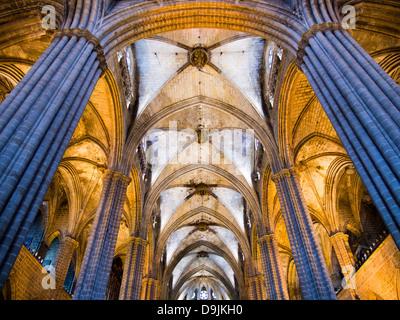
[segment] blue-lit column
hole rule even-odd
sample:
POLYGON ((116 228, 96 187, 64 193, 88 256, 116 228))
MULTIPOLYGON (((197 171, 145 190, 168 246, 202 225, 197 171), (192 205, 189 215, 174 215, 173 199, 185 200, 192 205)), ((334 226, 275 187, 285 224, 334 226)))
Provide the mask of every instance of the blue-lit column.
POLYGON ((267 292, 267 296, 268 300, 288 300, 287 284, 283 276, 279 255, 278 246, 275 235, 273 234, 266 234, 258 239, 258 243, 260 248, 260 254, 262 262, 263 269, 265 276, 265 280, 267 292))
POLYGON ((141 297, 142 282, 143 276, 144 260, 146 251, 147 241, 139 237, 131 236, 128 243, 127 249, 127 253, 125 259, 125 264, 121 286, 121 289, 119 299, 122 300, 139 300, 141 297))
POLYGON ((297 175, 293 167, 279 171, 271 177, 275 184, 286 228, 293 256, 304 300, 336 300, 334 289, 328 271, 316 234, 306 203, 304 199, 297 175))
POLYGON ((3 102, 0 106, 0 269, 0 289, 2 288, 12 267, 59 164, 97 82, 106 67, 105 60, 99 41, 88 31, 75 28, 56 32, 54 39, 48 48, 3 102))
POLYGON ((95 214, 95 218, 92 226, 79 274, 73 298, 75 300, 104 300, 106 296, 108 282, 110 274, 120 224, 126 195, 126 191, 131 179, 119 172, 111 170, 107 170, 103 182, 103 188, 98 207, 95 214))
POLYGON ((400 87, 349 34, 338 21, 313 25, 304 35, 299 45, 297 64, 307 77, 329 119, 381 215, 396 244, 400 249, 400 87))

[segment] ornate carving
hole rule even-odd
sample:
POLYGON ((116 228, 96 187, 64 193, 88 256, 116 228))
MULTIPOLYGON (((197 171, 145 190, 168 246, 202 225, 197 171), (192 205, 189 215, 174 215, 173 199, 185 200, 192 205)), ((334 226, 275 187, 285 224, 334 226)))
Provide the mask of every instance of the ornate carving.
POLYGON ((205 48, 201 46, 196 46, 198 47, 194 47, 194 48, 190 55, 190 63, 198 69, 200 70, 208 63, 209 59, 208 54, 205 48))
POLYGON ((81 38, 83 37, 89 43, 93 45, 94 49, 93 49, 97 54, 97 60, 98 60, 100 64, 99 66, 103 73, 106 71, 107 67, 106 61, 103 49, 98 38, 96 37, 87 30, 83 30, 78 28, 74 28, 70 29, 65 29, 59 30, 54 33, 54 39, 59 38, 66 36, 70 38, 73 37, 81 38))
POLYGON ((108 169, 105 174, 104 180, 105 179, 111 179, 119 181, 128 186, 132 179, 129 177, 119 172, 108 169))
POLYGON ((300 42, 298 46, 297 57, 295 61, 295 63, 301 70, 301 66, 303 63, 303 58, 306 54, 306 49, 309 44, 310 39, 314 38, 319 32, 334 31, 338 30, 342 31, 345 30, 340 22, 325 22, 327 23, 316 24, 312 26, 309 30, 304 33, 300 42))
POLYGON ((197 257, 202 257, 200 258, 208 257, 208 253, 204 251, 200 251, 199 253, 198 251, 197 257))
POLYGON ((202 222, 200 222, 197 227, 198 227, 198 230, 202 232, 207 231, 208 229, 208 225, 206 223, 202 222))
POLYGON ((291 168, 287 168, 283 169, 279 172, 271 176, 272 181, 276 182, 277 181, 281 180, 284 177, 288 177, 295 173, 295 168, 293 167, 289 167, 291 168))

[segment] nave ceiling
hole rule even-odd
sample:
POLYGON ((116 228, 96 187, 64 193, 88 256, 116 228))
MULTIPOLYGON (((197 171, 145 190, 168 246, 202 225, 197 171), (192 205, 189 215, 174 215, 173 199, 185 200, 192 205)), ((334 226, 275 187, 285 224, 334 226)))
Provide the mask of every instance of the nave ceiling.
MULTIPOLYGON (((78 272, 102 188, 102 177, 106 169, 117 165, 125 152, 132 156, 131 182, 129 186, 114 256, 124 258, 129 236, 133 234, 149 238, 144 275, 155 273, 161 278, 161 297, 175 299, 190 299, 196 289, 211 288, 218 299, 235 299, 247 296, 245 278, 250 269, 256 276, 262 272, 257 243, 257 227, 274 231, 277 237, 286 277, 296 278, 288 237, 271 175, 271 156, 277 157, 298 167, 306 201, 323 247, 330 248, 326 235, 333 230, 350 228, 354 234, 361 234, 363 228, 359 214, 361 203, 372 204, 341 143, 304 75, 292 65, 293 55, 273 41, 239 31, 210 28, 191 28, 160 33, 131 43, 109 57, 110 68, 98 82, 45 198, 46 240, 49 246, 56 236, 72 235, 81 243, 74 258, 78 272), (337 217, 327 211, 325 205, 341 207, 341 215, 337 217), (327 179, 337 179, 333 197, 327 188, 327 179), (199 53, 195 65, 193 53, 199 53)), ((19 43, 19 56, 13 64, 24 74, 41 53, 39 48, 29 58, 30 44, 19 43)), ((362 33, 358 40, 375 53, 378 60, 385 62, 388 44, 400 46, 400 40, 390 36, 390 40, 379 47, 370 45, 362 33)), ((330 249, 323 249, 324 256, 332 273, 333 267, 330 249)), ((49 40, 47 35, 37 38, 38 47, 44 50, 49 40)), ((10 47, 0 51, 6 57, 12 51, 10 47)), ((116 10, 128 5, 128 1, 121 1, 116 10)), ((389 66, 396 77, 397 67, 389 66)))

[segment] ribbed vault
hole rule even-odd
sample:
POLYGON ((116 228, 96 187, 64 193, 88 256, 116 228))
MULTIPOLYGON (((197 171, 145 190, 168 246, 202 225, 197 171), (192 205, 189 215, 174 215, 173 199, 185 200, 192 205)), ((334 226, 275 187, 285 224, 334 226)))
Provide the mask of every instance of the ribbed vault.
POLYGON ((131 127, 127 142, 130 149, 141 154, 141 171, 145 175, 146 195, 143 200, 143 211, 140 224, 136 231, 142 238, 152 234, 153 252, 147 273, 160 280, 160 296, 169 299, 198 299, 201 289, 206 287, 210 299, 247 298, 245 274, 256 272, 257 267, 253 265, 251 235, 256 225, 262 230, 262 219, 258 199, 253 183, 253 173, 257 148, 265 145, 268 154, 276 154, 274 139, 265 122, 265 88, 259 79, 268 71, 265 65, 267 48, 279 47, 273 42, 246 33, 229 30, 195 28, 163 33, 131 43, 118 54, 121 65, 124 60, 127 66, 122 76, 128 79, 129 91, 139 98, 125 106, 136 114, 136 120, 131 127))

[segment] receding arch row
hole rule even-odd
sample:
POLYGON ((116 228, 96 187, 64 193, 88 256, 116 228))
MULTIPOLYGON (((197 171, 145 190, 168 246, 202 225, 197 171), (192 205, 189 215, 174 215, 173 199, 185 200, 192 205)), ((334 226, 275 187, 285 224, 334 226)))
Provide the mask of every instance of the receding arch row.
POLYGON ((167 284, 175 268, 180 261, 185 256, 197 247, 204 246, 209 248, 224 259, 228 263, 232 269, 235 277, 238 282, 239 286, 239 291, 245 292, 244 278, 241 270, 235 260, 233 256, 226 252, 222 249, 216 246, 216 245, 204 240, 200 240, 191 244, 179 252, 171 261, 167 267, 164 273, 163 280, 161 286, 162 290, 161 294, 164 295, 167 287, 167 284))
POLYGON ((257 227, 260 227, 259 231, 263 234, 264 233, 260 208, 255 191, 251 190, 238 178, 224 170, 216 166, 209 164, 193 164, 182 167, 161 181, 157 180, 149 192, 150 196, 145 200, 142 221, 142 226, 140 231, 141 237, 146 238, 147 234, 147 227, 149 226, 151 213, 154 206, 162 191, 169 185, 179 177, 184 174, 201 169, 205 170, 223 177, 237 187, 237 191, 243 196, 249 205, 255 219, 257 227))
MULTIPOLYGON (((147 115, 143 114, 143 117, 139 117, 129 132, 125 147, 125 151, 123 155, 125 160, 124 163, 130 164, 134 156, 137 147, 145 133, 146 133, 161 120, 184 109, 193 107, 199 104, 202 104, 208 107, 217 109, 227 113, 232 116, 240 120, 250 128, 254 129, 255 137, 260 140, 261 144, 265 147, 266 152, 272 164, 277 167, 276 170, 279 171, 279 162, 277 158, 277 147, 272 132, 268 131, 267 126, 262 126, 263 120, 261 119, 254 119, 238 108, 224 102, 203 96, 196 96, 173 104, 166 107, 153 115, 147 115)), ((128 167, 123 170, 128 170, 128 167)))
POLYGON ((225 288, 232 297, 233 298, 238 299, 238 297, 236 297, 235 290, 233 287, 225 277, 219 273, 219 272, 212 268, 207 266, 199 266, 184 274, 178 281, 178 282, 173 289, 171 293, 171 297, 172 295, 176 300, 184 284, 194 275, 198 272, 203 270, 208 272, 210 273, 218 279, 225 287, 225 288))
POLYGON ((165 230, 161 233, 156 246, 156 251, 154 255, 154 262, 160 261, 162 252, 166 244, 168 239, 172 234, 175 231, 182 226, 182 223, 190 217, 197 214, 201 213, 205 213, 212 216, 218 220, 220 220, 223 226, 234 234, 244 254, 246 261, 251 261, 251 253, 249 244, 245 237, 243 233, 227 219, 216 211, 206 207, 202 206, 189 211, 177 219, 172 223, 168 223, 165 228, 165 230))
MULTIPOLYGON (((219 295, 223 300, 230 300, 234 298, 227 290, 224 286, 222 281, 214 275, 212 273, 212 278, 207 279, 200 282, 195 278, 193 276, 186 281, 181 287, 177 293, 174 298, 177 300, 180 300, 186 297, 186 299, 193 294, 196 290, 200 289, 200 283, 205 286, 212 289, 214 293, 219 295)), ((206 269, 205 271, 209 272, 206 269)), ((235 298, 236 300, 239 298, 235 298)))

